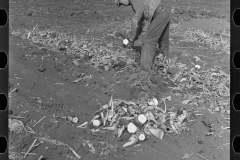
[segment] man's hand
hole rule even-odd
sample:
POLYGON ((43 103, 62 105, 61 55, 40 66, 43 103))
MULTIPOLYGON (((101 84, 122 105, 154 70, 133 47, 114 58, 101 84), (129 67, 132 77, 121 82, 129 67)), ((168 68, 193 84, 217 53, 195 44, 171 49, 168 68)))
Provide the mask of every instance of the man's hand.
POLYGON ((130 47, 134 46, 134 41, 133 41, 130 39, 128 39, 129 43, 128 42, 127 46, 130 47))
POLYGON ((142 45, 144 41, 144 37, 142 36, 140 37, 139 38, 135 40, 133 39, 129 39, 129 44, 131 44, 131 46, 134 46, 135 42, 137 46, 141 46, 142 45))

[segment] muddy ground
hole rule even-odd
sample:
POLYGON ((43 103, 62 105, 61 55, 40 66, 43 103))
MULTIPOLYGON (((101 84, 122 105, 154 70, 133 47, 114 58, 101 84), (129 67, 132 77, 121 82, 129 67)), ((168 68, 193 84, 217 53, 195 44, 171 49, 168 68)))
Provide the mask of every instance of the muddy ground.
MULTIPOLYGON (((54 29, 63 33, 72 33, 78 37, 87 36, 102 40, 105 45, 112 43, 116 49, 121 48, 121 39, 111 35, 111 28, 130 18, 133 13, 129 7, 116 8, 113 0, 71 0, 67 1, 61 0, 26 0, 20 1, 10 0, 10 26, 9 83, 9 92, 12 90, 9 101, 9 115, 23 122, 24 126, 28 126, 39 135, 46 136, 69 145, 85 160, 95 159, 160 160, 181 160, 186 154, 191 155, 185 159, 194 160, 230 160, 229 145, 224 145, 218 149, 220 145, 229 143, 230 135, 228 128, 221 132, 221 127, 226 127, 230 124, 224 119, 230 116, 217 113, 212 113, 207 110, 203 110, 203 116, 195 116, 195 122, 190 127, 190 131, 185 131, 178 135, 165 134, 162 140, 150 137, 140 145, 123 149, 122 145, 127 137, 115 138, 110 132, 105 134, 95 134, 88 130, 76 127, 82 123, 89 120, 94 116, 94 112, 101 106, 109 102, 110 97, 127 100, 140 99, 144 91, 121 80, 123 73, 119 74, 116 70, 100 71, 82 60, 77 65, 72 62, 79 57, 40 48, 44 47, 12 34, 13 31, 22 30, 31 30, 38 24, 39 30, 54 29), (202 122, 207 118, 214 126, 216 132, 223 133, 220 136, 205 136, 209 128, 202 122), (115 146, 108 155, 100 155, 101 149, 107 147, 99 142, 103 141, 115 146), (54 118, 58 116, 78 117, 79 121, 76 125, 60 118, 54 118), (76 83, 72 82, 83 75, 91 75, 91 78, 76 83), (91 142, 96 150, 94 153, 85 141, 91 142)), ((191 27, 208 31, 215 32, 217 36, 222 35, 224 39, 229 39, 229 16, 230 2, 225 0, 170 0, 163 3, 172 10, 172 24, 181 24, 186 28, 191 27), (193 8, 205 8, 200 13, 191 9, 193 8)), ((230 71, 229 54, 216 50, 212 50, 203 45, 199 48, 200 43, 181 41, 183 37, 171 33, 170 58, 177 57, 179 62, 191 67, 194 55, 205 61, 205 67, 211 68, 216 65, 220 66, 228 75, 230 71)), ((45 142, 33 148, 25 158, 27 160, 38 160, 41 155, 43 160, 73 159, 74 155, 67 147, 45 142)), ((34 134, 22 132, 18 134, 10 133, 10 140, 9 147, 12 152, 27 152, 35 138, 34 134)), ((153 92, 158 98, 172 96, 172 101, 168 102, 167 106, 181 106, 182 97, 176 96, 165 83, 159 82, 153 92)), ((138 54, 133 51, 126 51, 132 54, 138 54)))

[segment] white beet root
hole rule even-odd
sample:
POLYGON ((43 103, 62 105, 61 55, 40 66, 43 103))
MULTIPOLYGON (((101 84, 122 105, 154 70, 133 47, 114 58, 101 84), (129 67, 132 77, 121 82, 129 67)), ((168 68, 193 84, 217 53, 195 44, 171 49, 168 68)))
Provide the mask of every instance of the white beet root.
POLYGON ((72 120, 73 123, 77 123, 78 121, 78 117, 74 117, 72 120))
POLYGON ((127 127, 128 132, 131 133, 135 133, 137 130, 136 124, 135 126, 133 123, 129 123, 127 127))
POLYGON ((139 132, 141 133, 138 133, 138 138, 140 141, 144 141, 146 138, 145 134, 143 132, 139 132))
POLYGON ((94 121, 92 122, 94 126, 98 127, 99 126, 101 125, 101 121, 97 119, 94 119, 96 120, 92 120, 94 121))
POLYGON ((143 124, 147 121, 147 119, 145 115, 141 114, 138 116, 138 121, 143 124))

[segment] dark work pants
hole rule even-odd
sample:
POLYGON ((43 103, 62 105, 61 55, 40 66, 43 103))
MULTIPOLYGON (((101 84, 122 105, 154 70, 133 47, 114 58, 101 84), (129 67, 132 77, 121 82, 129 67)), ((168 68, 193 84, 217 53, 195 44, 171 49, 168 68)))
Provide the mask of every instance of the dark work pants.
POLYGON ((142 47, 141 56, 141 68, 146 71, 150 71, 152 68, 153 63, 155 55, 157 43, 159 45, 159 49, 161 49, 164 55, 168 56, 167 55, 169 51, 169 37, 170 17, 170 11, 167 9, 157 9, 154 14, 153 17, 153 18, 149 26, 149 27, 145 33, 143 38, 144 38, 142 47))

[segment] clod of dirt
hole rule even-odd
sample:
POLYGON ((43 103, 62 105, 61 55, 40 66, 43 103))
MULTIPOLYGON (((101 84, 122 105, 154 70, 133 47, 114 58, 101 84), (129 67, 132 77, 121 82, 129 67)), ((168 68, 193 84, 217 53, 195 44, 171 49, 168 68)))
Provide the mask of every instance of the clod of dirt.
POLYGON ((204 124, 205 125, 208 127, 209 127, 216 122, 216 118, 211 116, 208 116, 204 115, 202 121, 204 124))
POLYGON ((33 11, 30 11, 26 13, 26 16, 32 16, 33 15, 33 11))
POLYGON ((40 65, 37 70, 40 72, 42 72, 46 71, 46 66, 42 65, 40 65))
POLYGON ((123 61, 120 61, 120 62, 114 65, 113 66, 112 68, 116 70, 120 70, 122 68, 126 66, 127 62, 123 61))
POLYGON ((168 68, 167 72, 173 75, 175 75, 178 71, 178 69, 176 68, 168 68))
POLYGON ((201 144, 205 143, 201 140, 198 140, 199 145, 200 144, 201 144))
POLYGON ((58 63, 54 63, 54 68, 55 68, 57 72, 61 72, 63 69, 63 65, 62 65, 58 63))
POLYGON ((183 14, 184 12, 185 11, 181 8, 177 8, 172 11, 172 12, 176 14, 183 14))
POLYGON ((82 145, 81 143, 77 143, 73 145, 74 150, 77 152, 79 151, 82 145))
POLYGON ((66 48, 62 47, 58 49, 61 51, 66 51, 68 49, 66 48))
POLYGON ((25 60, 29 59, 27 58, 26 55, 21 55, 20 59, 25 60))

